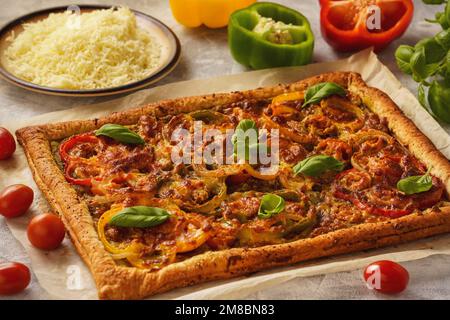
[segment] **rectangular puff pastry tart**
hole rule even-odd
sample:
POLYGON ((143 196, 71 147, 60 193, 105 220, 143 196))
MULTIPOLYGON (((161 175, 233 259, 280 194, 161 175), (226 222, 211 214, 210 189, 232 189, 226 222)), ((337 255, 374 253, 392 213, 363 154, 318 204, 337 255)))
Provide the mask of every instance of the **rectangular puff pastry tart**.
POLYGON ((447 200, 450 187, 450 163, 382 91, 367 86, 357 73, 336 72, 320 75, 291 84, 246 91, 167 100, 93 120, 67 122, 28 127, 18 130, 17 137, 24 149, 36 182, 55 211, 60 214, 75 246, 92 273, 101 299, 134 299, 209 280, 229 278, 265 269, 311 259, 401 243, 450 231, 450 204, 447 200), (221 135, 237 128, 243 131, 266 132, 266 144, 243 144, 244 153, 252 149, 264 149, 279 161, 273 171, 270 163, 250 162, 250 157, 241 157, 239 161, 217 161, 226 157, 237 160, 236 149, 212 159, 189 162, 198 151, 204 151, 213 143, 227 145, 237 143, 237 135, 221 135), (175 162, 173 158, 177 133, 188 135, 199 129, 216 131, 209 139, 201 136, 199 144, 190 144, 192 136, 184 140, 186 148, 176 151, 189 161, 175 162))

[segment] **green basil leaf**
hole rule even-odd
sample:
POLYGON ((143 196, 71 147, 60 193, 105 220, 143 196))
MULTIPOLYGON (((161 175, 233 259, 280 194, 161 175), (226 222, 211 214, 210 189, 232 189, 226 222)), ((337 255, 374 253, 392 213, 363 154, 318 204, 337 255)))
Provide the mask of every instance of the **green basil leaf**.
POLYGON ((281 197, 277 195, 273 194, 266 194, 262 197, 258 213, 258 217, 263 219, 272 217, 272 216, 277 214, 283 211, 285 207, 285 200, 281 197))
POLYGON ((133 144, 144 144, 145 142, 143 138, 136 133, 123 126, 115 124, 105 124, 99 129, 95 131, 95 135, 98 136, 100 135, 109 137, 117 141, 122 143, 133 144))
POLYGON ((449 51, 446 56, 445 61, 445 73, 446 77, 449 77, 450 75, 450 51, 449 51))
POLYGON ((412 74, 412 70, 410 65, 410 61, 412 56, 414 53, 414 49, 412 46, 404 45, 400 45, 397 49, 395 53, 395 55, 396 61, 398 66, 401 71, 407 74, 412 74))
POLYGON ((250 119, 244 119, 240 121, 236 128, 236 130, 240 130, 239 129, 245 132, 249 130, 254 130, 258 131, 255 121, 254 121, 250 119))
POLYGON ((267 143, 256 143, 248 145, 248 148, 246 148, 246 160, 249 161, 250 159, 250 154, 254 153, 255 155, 259 156, 259 154, 260 150, 265 149, 266 154, 269 154, 271 149, 270 146, 267 145, 267 143))
MULTIPOLYGON (((252 154, 252 153, 258 156, 259 154, 259 150, 265 147, 267 154, 270 152, 270 147, 266 144, 257 143, 249 144, 248 139, 245 143, 244 149, 245 153, 245 160, 248 161, 250 160, 250 154, 252 154)), ((238 145, 236 142, 234 145, 234 154, 237 155, 238 153, 238 145)))
MULTIPOLYGON (((242 130, 244 134, 248 131, 253 130, 255 131, 256 135, 258 135, 258 129, 255 122, 253 120, 249 119, 243 119, 245 120, 241 120, 237 126, 236 125, 235 131, 242 130)), ((236 144, 238 137, 238 135, 236 133, 233 135, 232 140, 233 144, 236 144)))
POLYGON ((429 191, 432 187, 432 179, 428 170, 424 175, 420 176, 412 176, 399 180, 397 184, 397 189, 402 192, 408 195, 424 192, 429 191))
MULTIPOLYGON (((235 133, 232 138, 232 142, 234 146, 234 154, 237 155, 238 151, 238 147, 239 143, 244 143, 245 156, 245 160, 249 160, 250 156, 250 152, 253 152, 258 150, 260 146, 258 143, 251 143, 249 137, 245 136, 240 136, 235 133), (242 140, 237 141, 240 137, 242 140)), ((240 121, 235 130, 242 130, 243 134, 248 134, 248 132, 253 130, 258 139, 258 129, 255 122, 250 119, 245 119, 240 121)))
POLYGON ((346 90, 337 84, 332 82, 324 82, 315 85, 308 88, 305 95, 305 99, 304 103, 302 107, 305 107, 310 104, 314 104, 319 102, 323 99, 327 97, 332 95, 336 95, 345 96, 346 94, 346 90))
POLYGON ((421 105, 426 109, 428 109, 427 105, 425 89, 425 86, 421 83, 418 88, 418 99, 421 105))
POLYGON ((155 207, 141 206, 135 206, 133 207, 128 207, 122 210, 112 218, 109 222, 110 225, 121 227, 127 227, 144 228, 153 227, 161 224, 167 220, 171 216, 166 210, 159 208, 155 207))
POLYGON ((450 30, 444 30, 435 35, 435 39, 438 44, 447 51, 450 49, 450 30))
POLYGON ((303 174, 309 176, 316 177, 322 175, 326 171, 330 170, 339 172, 343 170, 346 165, 344 163, 332 157, 324 155, 317 155, 306 158, 298 163, 293 167, 294 175, 303 174))
POLYGON ((437 38, 433 38, 429 37, 430 38, 425 38, 419 41, 414 47, 415 51, 418 51, 423 48, 424 49, 425 61, 426 64, 437 63, 439 63, 445 56, 447 52, 444 47, 441 46, 436 39, 437 38))
POLYGON ((425 71, 427 75, 427 77, 435 75, 440 69, 440 64, 438 63, 434 63, 430 64, 427 64, 425 67, 425 71))
POLYGON ((413 79, 417 82, 421 82, 425 80, 427 78, 426 61, 425 53, 425 49, 423 47, 415 51, 411 58, 410 64, 413 75, 413 79))
POLYGON ((428 91, 428 104, 432 112, 431 114, 438 120, 443 122, 450 123, 450 110, 448 101, 450 101, 450 81, 443 80, 437 81, 435 79, 432 83, 428 91))
POLYGON ((443 30, 445 30, 449 28, 449 22, 448 22, 446 14, 443 12, 437 12, 435 16, 436 18, 436 19, 441 26, 443 30))

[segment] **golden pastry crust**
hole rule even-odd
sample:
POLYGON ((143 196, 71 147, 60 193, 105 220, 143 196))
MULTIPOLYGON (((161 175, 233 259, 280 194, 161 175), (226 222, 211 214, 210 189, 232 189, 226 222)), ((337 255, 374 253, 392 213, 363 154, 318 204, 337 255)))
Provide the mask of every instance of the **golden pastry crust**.
POLYGON ((368 87, 357 73, 334 72, 313 77, 292 84, 225 94, 218 94, 161 101, 140 108, 113 114, 100 119, 81 121, 74 121, 23 128, 17 131, 17 137, 24 149, 36 182, 55 211, 60 214, 78 251, 93 274, 101 299, 137 299, 172 289, 210 280, 229 278, 272 267, 290 264, 310 259, 391 245, 426 237, 450 231, 450 206, 436 208, 381 222, 367 223, 288 243, 254 248, 237 248, 200 254, 184 261, 171 264, 156 272, 130 267, 118 266, 104 248, 98 237, 91 215, 86 204, 78 199, 78 195, 73 188, 65 179, 53 157, 50 146, 50 141, 63 139, 72 135, 94 130, 107 123, 134 124, 144 114, 162 115, 211 108, 215 106, 240 101, 244 99, 267 99, 286 92, 303 90, 312 85, 326 81, 336 82, 360 98, 373 112, 386 119, 389 126, 396 138, 410 150, 412 154, 426 165, 432 167, 432 173, 443 181, 448 195, 450 188, 450 163, 400 110, 388 96, 377 89, 368 87))

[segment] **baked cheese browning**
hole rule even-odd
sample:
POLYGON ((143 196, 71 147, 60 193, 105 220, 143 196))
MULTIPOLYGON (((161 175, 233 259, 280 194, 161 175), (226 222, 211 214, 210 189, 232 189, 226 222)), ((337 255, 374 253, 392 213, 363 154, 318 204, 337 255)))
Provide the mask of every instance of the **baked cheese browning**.
MULTIPOLYGON (((157 118, 149 114, 141 117, 137 124, 127 127, 144 139, 146 144, 138 145, 124 144, 91 132, 75 135, 61 142, 59 152, 67 181, 77 186, 77 191, 86 201, 94 218, 101 241, 114 258, 131 266, 155 270, 202 252, 239 247, 255 247, 288 242, 303 238, 312 237, 356 225, 393 219, 434 206, 444 199, 444 184, 436 177, 432 177, 432 185, 429 191, 407 195, 396 188, 397 182, 403 178, 425 174, 428 169, 391 135, 385 121, 365 107, 360 98, 348 92, 346 97, 332 95, 315 104, 303 107, 305 92, 292 92, 267 100, 245 100, 208 109, 157 118), (193 134, 197 120, 202 123, 202 130, 215 129, 222 133, 237 127, 242 120, 252 120, 260 129, 280 129, 279 170, 272 174, 262 174, 263 165, 206 163, 194 164, 173 164, 171 154, 176 145, 173 138, 181 138, 180 129, 193 134), (118 227, 108 222, 124 208, 134 206, 152 206, 166 209, 171 217, 165 222, 152 228, 118 227), (340 172, 331 170, 315 177, 295 173, 294 165, 314 155, 327 155, 343 163, 344 170, 340 172), (259 217, 261 200, 265 194, 274 194, 285 200, 282 211, 267 218, 259 217)), ((215 143, 226 145, 231 136, 221 141, 218 135, 203 140, 200 148, 204 149, 215 143)), ((189 156, 194 157, 195 150, 191 147, 189 156)))

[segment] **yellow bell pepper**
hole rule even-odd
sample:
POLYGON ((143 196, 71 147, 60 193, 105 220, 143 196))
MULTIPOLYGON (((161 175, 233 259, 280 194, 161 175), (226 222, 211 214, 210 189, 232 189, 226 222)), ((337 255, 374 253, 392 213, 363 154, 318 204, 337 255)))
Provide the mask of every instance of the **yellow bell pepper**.
POLYGON ((210 28, 221 28, 227 26, 230 14, 235 11, 246 7, 257 1, 255 0, 170 0, 170 5, 175 19, 184 26, 192 28, 201 26, 203 24, 210 28))

